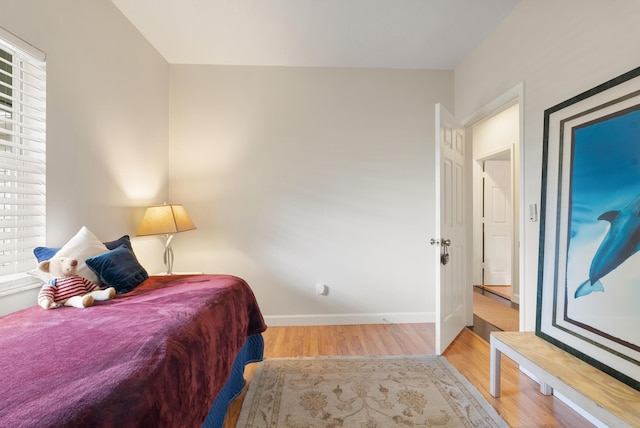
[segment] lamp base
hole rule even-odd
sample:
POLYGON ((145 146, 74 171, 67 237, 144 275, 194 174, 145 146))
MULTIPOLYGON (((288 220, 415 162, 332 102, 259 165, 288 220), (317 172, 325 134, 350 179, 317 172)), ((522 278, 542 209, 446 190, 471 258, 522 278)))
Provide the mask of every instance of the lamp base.
POLYGON ((163 260, 166 267, 167 265, 167 270, 166 274, 171 276, 173 268, 174 255, 171 244, 172 238, 173 240, 173 235, 167 235, 167 239, 165 244, 165 248, 163 256, 163 260))

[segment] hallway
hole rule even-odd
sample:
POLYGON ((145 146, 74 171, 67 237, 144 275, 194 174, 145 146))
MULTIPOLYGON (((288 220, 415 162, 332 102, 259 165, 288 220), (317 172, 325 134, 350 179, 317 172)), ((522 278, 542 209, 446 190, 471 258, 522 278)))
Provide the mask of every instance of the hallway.
POLYGON ((474 286, 474 307, 473 326, 468 328, 473 331, 488 342, 491 331, 514 331, 518 330, 519 322, 519 305, 510 301, 510 287, 488 286, 474 286))

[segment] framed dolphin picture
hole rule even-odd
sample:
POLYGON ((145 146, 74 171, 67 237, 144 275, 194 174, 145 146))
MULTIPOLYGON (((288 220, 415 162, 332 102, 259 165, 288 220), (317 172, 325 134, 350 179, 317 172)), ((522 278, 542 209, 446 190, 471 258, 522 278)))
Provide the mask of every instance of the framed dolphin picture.
POLYGON ((536 334, 640 391, 640 67, 546 110, 544 116, 544 139, 536 334))

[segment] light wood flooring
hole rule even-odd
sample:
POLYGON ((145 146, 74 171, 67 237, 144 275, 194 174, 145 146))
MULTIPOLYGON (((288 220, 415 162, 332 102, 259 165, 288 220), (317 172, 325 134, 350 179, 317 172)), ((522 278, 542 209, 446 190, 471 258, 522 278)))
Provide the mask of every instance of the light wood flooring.
MULTIPOLYGON (((443 354, 478 390, 506 421, 511 427, 588 427, 592 425, 570 408, 553 396, 540 395, 538 384, 520 372, 515 364, 503 356, 501 398, 492 398, 489 393, 489 344, 469 329, 464 329, 443 354)), ((265 334, 265 358, 330 355, 345 356, 372 355, 417 355, 434 353, 435 329, 433 324, 384 324, 377 325, 322 326, 304 327, 269 327, 265 334)), ((235 428, 244 396, 242 395, 231 405, 224 427, 235 428)), ((244 377, 250 380, 255 370, 255 364, 247 367, 244 377)))
MULTIPOLYGON (((474 292, 482 294, 500 304, 519 311, 519 306, 510 300, 510 287, 506 286, 490 286, 482 285, 480 286, 474 286, 474 292)), ((467 327, 480 336, 489 343, 490 333, 494 331, 502 331, 501 329, 491 324, 477 315, 474 310, 473 321, 473 326, 467 327)), ((512 322, 517 323, 518 321, 518 314, 511 311, 505 311, 505 316, 514 316, 512 322)))
POLYGON ((487 291, 491 292, 497 295, 505 298, 510 300, 511 298, 511 286, 498 286, 480 285, 482 286, 477 286, 487 291))

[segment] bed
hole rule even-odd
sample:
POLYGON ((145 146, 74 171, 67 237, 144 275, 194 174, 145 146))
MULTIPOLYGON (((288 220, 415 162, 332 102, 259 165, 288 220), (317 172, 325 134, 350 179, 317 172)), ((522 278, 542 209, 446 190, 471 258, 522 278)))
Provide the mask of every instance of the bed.
POLYGON ((262 360, 263 343, 261 335, 266 326, 252 290, 243 279, 227 275, 174 275, 170 276, 151 276, 130 292, 85 309, 66 307, 48 310, 35 306, 0 318, 0 365, 3 370, 0 386, 0 427, 200 427, 217 427, 222 425, 228 403, 238 394, 243 385, 242 374, 245 363, 262 360))

